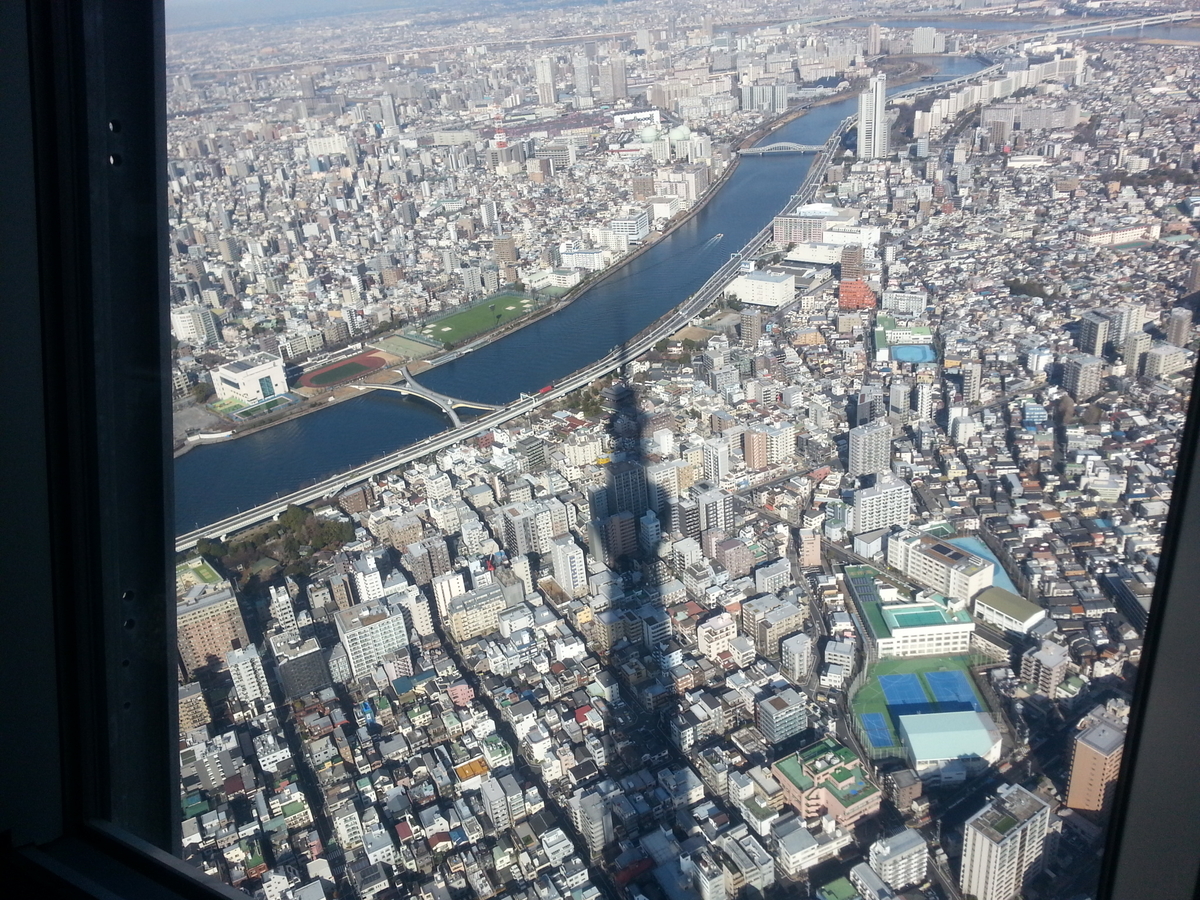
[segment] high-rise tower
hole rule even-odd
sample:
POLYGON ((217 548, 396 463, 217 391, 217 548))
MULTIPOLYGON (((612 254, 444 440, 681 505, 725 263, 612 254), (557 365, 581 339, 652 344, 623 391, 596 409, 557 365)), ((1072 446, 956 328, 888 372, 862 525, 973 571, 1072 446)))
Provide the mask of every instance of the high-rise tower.
POLYGON ((860 94, 858 108, 858 158, 863 159, 876 159, 885 158, 889 155, 888 136, 888 124, 886 116, 886 74, 878 74, 871 79, 867 90, 860 94))
POLYGON ((979 900, 1008 900, 1019 893, 1028 881, 1042 871, 1044 843, 1049 819, 1049 806, 1043 799, 1014 783, 1001 788, 996 799, 970 818, 965 825, 960 884, 964 894, 971 894, 979 900))

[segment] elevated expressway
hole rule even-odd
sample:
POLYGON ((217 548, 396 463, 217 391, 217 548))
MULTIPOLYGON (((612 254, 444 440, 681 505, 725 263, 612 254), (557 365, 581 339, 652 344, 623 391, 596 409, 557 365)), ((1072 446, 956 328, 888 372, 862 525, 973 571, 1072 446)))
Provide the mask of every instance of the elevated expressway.
MULTIPOLYGON (((593 363, 565 377, 544 393, 525 395, 498 409, 445 396, 423 389, 408 376, 405 385, 385 386, 435 402, 451 415, 455 404, 489 410, 482 416, 314 484, 177 537, 176 552, 187 552, 203 538, 225 539, 233 533, 273 519, 293 504, 301 505, 332 497, 346 488, 486 432, 560 398, 616 370, 691 322, 694 317, 718 298, 741 267, 743 260, 752 260, 772 236, 773 225, 769 222, 707 280, 696 293, 644 330, 593 363)), ((799 189, 789 198, 783 212, 812 200, 841 144, 842 135, 857 122, 856 114, 844 118, 815 156, 799 189)), ((936 85, 940 90, 981 76, 987 69, 936 85)))

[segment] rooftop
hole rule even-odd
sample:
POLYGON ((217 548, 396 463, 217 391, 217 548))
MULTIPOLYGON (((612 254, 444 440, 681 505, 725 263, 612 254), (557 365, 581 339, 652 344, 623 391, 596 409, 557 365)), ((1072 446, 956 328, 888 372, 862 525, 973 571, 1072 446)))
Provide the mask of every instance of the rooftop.
POLYGON ((899 725, 902 738, 910 749, 915 760, 944 760, 975 757, 985 758, 993 749, 1000 738, 994 722, 988 714, 969 711, 899 716, 899 725))
POLYGON ((981 603, 996 610, 1000 613, 1022 622, 1026 621, 1042 611, 1041 607, 1012 592, 1000 587, 992 586, 983 590, 974 598, 977 605, 981 603))
POLYGON ((1010 785, 1001 789, 1001 793, 993 802, 967 821, 966 827, 973 828, 981 834, 996 843, 1001 843, 1015 829, 1048 808, 1048 804, 1038 796, 1017 785, 1010 785))

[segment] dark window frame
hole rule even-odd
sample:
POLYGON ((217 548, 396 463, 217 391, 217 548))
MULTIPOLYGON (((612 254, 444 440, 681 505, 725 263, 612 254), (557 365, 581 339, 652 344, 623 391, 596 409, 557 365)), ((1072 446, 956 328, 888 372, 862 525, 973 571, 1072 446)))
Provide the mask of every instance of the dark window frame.
MULTIPOLYGON (((164 27, 161 0, 28 0, 7 5, 0 19, 0 114, 10 126, 8 207, 0 220, 0 266, 11 298, 0 334, 0 381, 7 389, 5 434, 0 450, 10 503, 3 534, 13 562, 6 585, 11 592, 0 680, 16 700, 2 729, 9 762, 0 776, 0 847, 12 882, 40 885, 39 896, 243 897, 170 855, 179 847, 177 724, 174 618, 169 593, 173 558, 166 262, 164 27)), ((1191 663, 1200 638, 1195 585, 1200 584, 1200 411, 1193 392, 1115 808, 1101 875, 1101 900, 1193 897, 1200 871, 1200 755, 1191 746, 1200 730, 1200 682, 1191 663)))

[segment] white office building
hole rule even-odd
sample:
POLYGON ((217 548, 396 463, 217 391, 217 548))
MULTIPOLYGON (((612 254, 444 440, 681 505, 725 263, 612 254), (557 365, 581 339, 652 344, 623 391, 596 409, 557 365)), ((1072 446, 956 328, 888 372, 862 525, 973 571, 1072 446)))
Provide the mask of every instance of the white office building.
POLYGON ((795 295, 795 276, 787 273, 777 273, 762 271, 753 271, 737 276, 726 289, 726 293, 735 297, 742 302, 764 307, 777 308, 791 302, 795 295))
POLYGON ((213 382, 218 400, 234 399, 246 404, 255 404, 288 391, 283 360, 279 355, 270 353, 259 353, 221 366, 214 371, 213 382))

